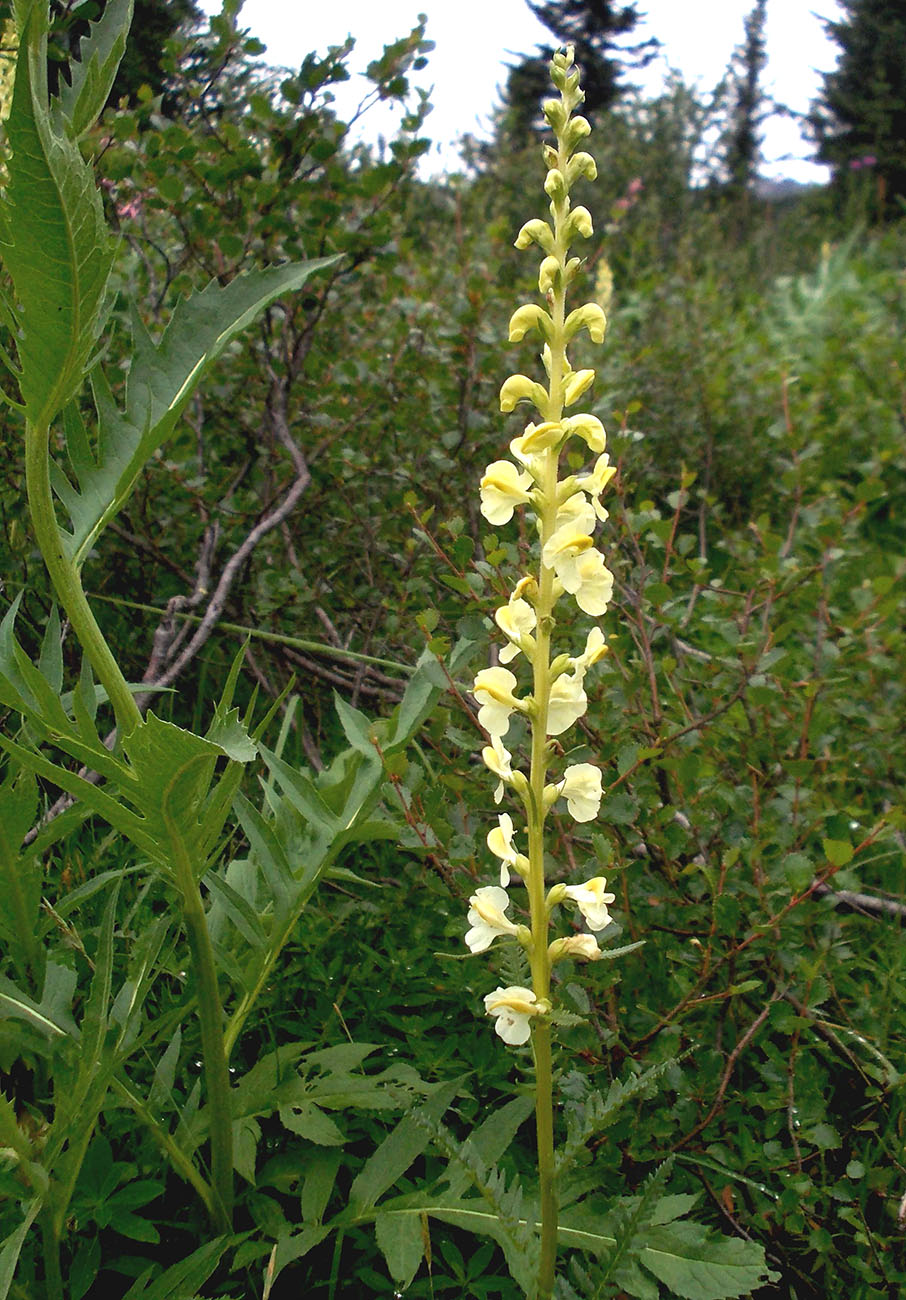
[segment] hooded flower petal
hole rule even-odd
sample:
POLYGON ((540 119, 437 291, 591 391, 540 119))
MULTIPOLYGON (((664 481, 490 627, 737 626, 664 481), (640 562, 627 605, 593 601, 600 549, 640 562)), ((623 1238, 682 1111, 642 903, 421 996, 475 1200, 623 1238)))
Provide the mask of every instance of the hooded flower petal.
MULTIPOLYGON (((553 569, 563 585, 564 589, 572 594, 578 589, 579 581, 574 579, 575 562, 579 556, 593 548, 593 540, 582 526, 585 521, 580 512, 578 524, 569 519, 556 530, 544 545, 542 552, 543 563, 549 568, 553 569)), ((571 498, 561 509, 565 511, 576 498, 571 498)), ((582 497, 580 504, 579 511, 588 506, 582 497)))
POLYGON ((473 692, 479 705, 478 721, 492 737, 502 737, 508 731, 510 715, 514 710, 523 708, 522 704, 512 693, 517 683, 515 675, 505 668, 492 667, 480 671, 476 676, 473 687, 473 692))
POLYGON ((500 876, 500 885, 505 888, 510 882, 509 867, 513 868, 522 874, 526 868, 528 860, 522 855, 518 853, 513 843, 514 827, 511 817, 506 813, 498 815, 498 825, 487 834, 487 844, 492 853, 501 859, 500 876))
POLYGON ((594 877, 581 886, 565 886, 565 895, 575 902, 591 931, 600 931, 606 928, 612 921, 607 905, 615 900, 615 895, 606 891, 606 877, 594 877))
POLYGON ((516 935, 518 927, 506 917, 505 913, 510 901, 505 889, 497 886, 489 886, 478 889, 469 899, 470 905, 467 918, 471 927, 465 935, 465 941, 470 950, 474 953, 482 952, 489 948, 494 939, 505 934, 516 935))
POLYGON ((509 461, 499 460, 488 466, 480 482, 481 512, 492 525, 497 526, 507 523, 511 519, 516 505, 528 503, 532 499, 529 490, 532 484, 532 476, 525 471, 521 471, 509 461))
POLYGON ((494 795, 495 803, 500 803, 504 793, 504 787, 512 781, 513 774, 511 762, 513 756, 503 745, 499 736, 492 736, 492 744, 482 749, 482 758, 485 764, 499 779, 494 795))
POLYGON ((575 671, 584 674, 589 668, 601 660, 609 651, 603 633, 599 627, 595 626, 588 632, 585 649, 581 655, 571 659, 575 671))
POLYGON ((569 417, 563 422, 570 435, 575 435, 583 438, 592 452, 598 453, 603 452, 606 442, 605 430, 600 420, 591 414, 579 413, 569 417))
POLYGON ((557 678, 550 689, 548 709, 547 734, 551 736, 559 735, 573 725, 586 712, 588 701, 584 690, 582 675, 564 675, 557 678))
POLYGON ((567 768, 559 787, 559 794, 566 799, 569 813, 577 822, 588 822, 597 817, 602 797, 602 779, 600 769, 589 763, 580 763, 567 768))
POLYGON ((558 574, 565 589, 573 594, 580 609, 593 617, 598 617, 605 612, 612 598, 614 581, 613 574, 606 566, 603 556, 594 548, 578 555, 569 571, 569 575, 558 574))
POLYGON ((534 641, 531 634, 536 624, 536 615, 531 605, 520 597, 513 595, 507 604, 495 610, 495 621, 510 643, 500 654, 499 659, 504 663, 510 662, 521 650, 530 654, 534 646, 534 641))
POLYGON ((530 1017, 540 1014, 535 993, 530 989, 520 986, 505 987, 499 987, 492 993, 485 996, 484 1001, 487 1014, 495 1018, 495 1031, 504 1042, 510 1045, 521 1045, 527 1042, 530 1036, 530 1017))

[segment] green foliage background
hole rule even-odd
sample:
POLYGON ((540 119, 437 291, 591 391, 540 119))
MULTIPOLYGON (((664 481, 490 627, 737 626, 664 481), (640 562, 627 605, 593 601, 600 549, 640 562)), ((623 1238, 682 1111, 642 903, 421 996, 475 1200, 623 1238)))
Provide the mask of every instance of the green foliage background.
MULTIPOLYGON (((612 643, 574 756, 602 762, 607 793, 597 825, 561 825, 551 869, 608 874, 624 943, 645 945, 561 991, 586 1022, 564 1028, 564 1126, 586 1096, 663 1064, 659 1090, 646 1083, 578 1153, 573 1189, 601 1200, 636 1194, 667 1155, 673 1195, 698 1197, 698 1219, 729 1235, 761 1242, 778 1279, 758 1296, 885 1298, 903 1289, 904 861, 904 579, 906 240, 902 223, 871 226, 873 197, 857 177, 832 208, 821 194, 739 208, 691 180, 710 110, 678 83, 656 103, 628 101, 600 122, 594 143, 600 179, 586 198, 603 233, 589 249, 584 291, 608 295, 610 324, 594 402, 619 467, 608 526, 618 597, 605 622, 612 643)), ((296 702, 283 727, 284 757, 324 767, 344 745, 332 692, 374 714, 389 713, 423 648, 442 656, 464 638, 484 660, 492 607, 507 595, 529 537, 492 532, 477 512, 479 475, 521 426, 496 412, 500 379, 535 360, 502 344, 508 313, 528 287, 525 263, 511 246, 541 165, 535 154, 489 153, 475 172, 431 182, 414 178, 425 121, 405 78, 423 51, 421 29, 393 44, 371 70, 375 97, 406 99, 402 131, 379 155, 351 142, 331 103, 331 87, 346 77, 346 46, 279 77, 225 17, 167 46, 174 103, 148 96, 108 112, 83 147, 96 157, 106 211, 117 232, 114 308, 104 340, 110 374, 126 354, 133 311, 158 336, 181 293, 282 261, 339 256, 304 292, 269 307, 248 339, 232 344, 86 565, 86 586, 129 680, 141 681, 154 650, 159 680, 179 666, 158 710, 173 723, 199 725, 248 632, 246 685, 276 699, 294 673, 296 702), (246 539, 293 487, 297 508, 253 548, 246 539), (214 592, 223 595, 206 637, 183 666, 181 651, 214 592)), ((302 916, 237 1047, 244 1081, 236 1120, 242 1241, 220 1268, 206 1255, 185 1294, 258 1295, 274 1241, 293 1241, 272 1295, 393 1295, 398 1285, 372 1235, 356 1222, 328 1239, 310 1228, 347 1204, 363 1167, 400 1113, 435 1086, 461 1080, 447 1123, 459 1138, 524 1094, 523 1061, 502 1049, 479 1014, 488 971, 461 956, 466 897, 490 877, 484 838, 493 810, 463 663, 413 749, 389 758, 384 776, 397 837, 354 843, 302 916), (291 1047, 311 1053, 302 1083, 280 1093, 278 1061, 291 1047)), ((207 1233, 200 1207, 126 1110, 110 1104, 97 1128, 77 1181, 67 1248, 71 1298, 129 1295, 147 1268, 188 1257, 207 1233)), ((37 945, 54 945, 58 987, 34 985, 35 997, 86 999, 103 944, 113 943, 115 983, 126 980, 163 898, 135 856, 114 860, 105 826, 87 820, 47 846, 30 887, 43 901, 33 943, 0 898, 4 975, 38 965, 37 945), (115 870, 125 911, 108 941, 104 882, 115 870)), ((26 523, 19 433, 5 414, 0 502, 6 604, 27 589, 17 631, 37 656, 51 600, 26 523)), ((405 1295, 516 1296, 499 1244, 431 1222, 431 1250, 405 1295)), ((150 1038, 135 1068, 163 1113, 185 1116, 197 1102, 198 1043, 190 1020, 173 1039, 150 1038)), ((0 1072, 20 1118, 38 1135, 50 1093, 46 1062, 15 1020, 0 1019, 0 1072)), ((167 937, 153 1006, 162 1027, 185 1001, 184 974, 167 937)), ((216 939, 227 967, 247 918, 227 893, 216 939)), ((627 1274, 596 1290, 577 1268, 572 1295, 656 1295, 627 1274)), ((531 1134, 512 1109, 508 1177, 531 1167, 531 1134)), ((443 1135, 418 1155, 420 1180, 439 1176, 443 1135)), ((13 1167, 0 1174, 1 1220, 17 1193, 13 1167)), ((240 880, 249 845, 236 833, 230 879, 240 880)), ((42 1265, 27 1255, 17 1295, 42 1265)), ((65 670, 79 667, 64 639, 65 670)))

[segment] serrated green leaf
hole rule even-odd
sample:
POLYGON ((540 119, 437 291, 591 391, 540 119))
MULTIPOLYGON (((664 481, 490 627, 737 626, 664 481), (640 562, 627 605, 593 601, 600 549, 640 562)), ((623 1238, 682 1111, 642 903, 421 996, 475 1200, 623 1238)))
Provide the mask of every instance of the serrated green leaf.
POLYGON ((286 1129, 320 1146, 342 1146, 345 1142, 345 1136, 333 1120, 311 1102, 296 1105, 279 1107, 279 1115, 281 1122, 286 1129))
POLYGON ((379 1212, 375 1217, 374 1224, 377 1243, 384 1257, 392 1280, 404 1289, 413 1281, 424 1256, 424 1240, 422 1216, 385 1214, 379 1212))
POLYGON ((229 1237, 219 1237, 211 1240, 183 1260, 169 1268, 152 1282, 153 1269, 146 1270, 125 1295, 123 1300, 173 1300, 174 1296, 193 1294, 203 1285, 217 1266, 229 1243, 229 1237))
POLYGON ((42 1203, 37 1197, 29 1205, 22 1223, 11 1233, 7 1236, 0 1246, 0 1300, 7 1300, 10 1288, 12 1284, 21 1250, 32 1224, 40 1211, 42 1203))
POLYGON ((685 1300, 726 1300, 747 1295, 773 1278, 766 1267, 763 1248, 756 1243, 718 1235, 697 1224, 684 1220, 661 1226, 654 1224, 648 1229, 647 1243, 639 1260, 673 1295, 685 1300))
POLYGON ((61 78, 60 99, 65 129, 72 139, 78 140, 91 128, 103 109, 113 84, 117 70, 126 47, 126 42, 132 20, 133 0, 107 0, 99 21, 90 24, 87 36, 82 37, 79 44, 79 59, 69 62, 70 84, 61 78))
POLYGON ((346 702, 338 693, 334 692, 334 705, 343 730, 351 746, 368 758, 373 758, 376 751, 371 739, 373 724, 369 717, 346 702))
POLYGON ((431 1137, 428 1125, 439 1121, 459 1089, 460 1080, 436 1085, 429 1099, 415 1111, 407 1114, 381 1144, 354 1180, 349 1193, 350 1208, 358 1212, 371 1206, 406 1172, 413 1162, 430 1145, 431 1137))
POLYGON ((839 868, 848 864, 854 856, 854 850, 852 845, 849 841, 824 838, 822 842, 822 849, 828 861, 834 866, 839 868))
POLYGON ((104 303, 113 250, 91 166, 83 160, 78 147, 51 118, 47 107, 46 52, 47 6, 40 0, 22 6, 23 21, 12 103, 5 131, 11 154, 7 162, 8 180, 0 205, 4 235, 2 255, 13 284, 14 333, 20 368, 19 383, 27 418, 39 430, 44 430, 79 390, 104 318, 104 303))
POLYGON ((144 464, 167 438, 203 376, 231 341, 275 300, 300 288, 312 273, 332 263, 337 258, 325 258, 245 273, 224 286, 215 281, 189 299, 179 302, 159 344, 154 345, 136 314, 133 318, 132 360, 127 382, 125 409, 120 411, 99 367, 93 374, 93 388, 99 424, 96 456, 80 439, 66 446, 76 483, 76 487, 61 473, 54 477, 54 487, 71 520, 72 531, 67 540, 73 561, 81 565, 103 528, 123 507, 144 464))
POLYGON ((300 1209, 303 1222, 308 1227, 320 1225, 329 1201, 344 1154, 336 1149, 316 1152, 306 1161, 304 1182, 300 1200, 300 1209))

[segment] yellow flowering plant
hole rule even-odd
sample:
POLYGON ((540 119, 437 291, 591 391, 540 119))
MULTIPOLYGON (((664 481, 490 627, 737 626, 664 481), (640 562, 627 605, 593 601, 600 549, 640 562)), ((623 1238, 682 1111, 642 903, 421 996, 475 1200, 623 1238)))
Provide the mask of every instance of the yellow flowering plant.
MULTIPOLYGON (((601 768, 590 762, 562 763, 560 739, 587 712, 586 677, 608 652, 603 631, 593 624, 579 653, 555 643, 557 606, 573 599, 581 612, 596 620, 607 612, 615 582, 593 533, 609 517, 601 499, 615 471, 607 455, 605 430, 596 415, 576 409, 596 378, 594 369, 573 369, 566 350, 582 330, 598 345, 606 332, 604 310, 593 301, 568 311, 567 296, 582 261, 569 253, 574 242, 594 234, 589 211, 570 200, 576 181, 596 179, 596 162, 581 146, 591 127, 576 111, 584 99, 571 47, 553 57, 550 76, 561 95, 544 103, 544 115, 556 138, 544 151, 550 220, 530 219, 518 233, 516 248, 541 250, 538 286, 544 303, 520 305, 510 320, 509 339, 516 343, 532 332, 539 338, 547 385, 521 373, 508 377, 500 389, 500 408, 507 414, 526 401, 538 414, 510 444, 511 459, 493 460, 480 481, 481 513, 495 527, 508 524, 518 509, 533 515, 538 540, 536 568, 520 577, 509 598, 493 615, 504 642, 495 664, 478 671, 473 684, 479 722, 490 738, 481 756, 497 782, 493 799, 500 805, 508 793, 524 818, 524 829, 509 811, 501 811, 486 843, 499 866, 499 882, 477 888, 469 900, 465 942, 472 953, 486 953, 498 939, 513 940, 525 951, 532 983, 500 985, 484 997, 484 1008, 502 1042, 516 1048, 530 1044, 534 1063, 538 1182, 534 1220, 511 1219, 511 1234, 536 1224, 536 1239, 512 1237, 507 1262, 526 1294, 536 1300, 604 1293, 609 1278, 629 1295, 655 1295, 635 1260, 681 1295, 742 1295, 762 1279, 763 1253, 740 1242, 706 1243, 705 1231, 693 1224, 660 1229, 669 1265, 640 1240, 618 1205, 602 1218, 585 1203, 560 1216, 557 1185, 586 1143, 622 1103, 652 1087, 660 1066, 624 1084, 613 1083, 607 1098, 586 1089, 580 1102, 567 1107, 567 1138, 558 1150, 555 1139, 552 1028, 569 1017, 555 1004, 551 969, 561 961, 599 962, 641 946, 601 948, 613 924, 608 906, 615 901, 604 876, 548 887, 545 869, 545 825, 556 805, 581 824, 598 817, 603 792, 601 768), (557 1242, 580 1246, 600 1256, 595 1276, 573 1259, 569 1273, 581 1292, 557 1272, 557 1242), (523 717, 531 740, 527 770, 507 747, 514 714, 523 717), (584 472, 560 474, 564 451, 584 443, 592 466, 584 472), (696 1235, 695 1260, 707 1260, 708 1278, 691 1283, 682 1232, 696 1235), (507 889, 515 877, 525 882, 529 923, 521 923, 507 889), (585 928, 552 935, 556 916, 566 907, 585 928)), ((637 1222, 668 1224, 661 1198, 669 1160, 649 1180, 637 1204, 637 1222)))
POLYGON ((570 596, 584 613, 596 619, 606 612, 613 593, 613 576, 593 538, 596 525, 608 518, 600 499, 612 476, 603 425, 592 413, 572 412, 594 381, 594 370, 572 368, 566 348, 583 329, 595 344, 603 341, 606 317, 593 301, 567 312, 567 294, 582 261, 569 253, 574 241, 594 233, 588 209, 571 203, 570 192, 579 178, 595 179, 596 163, 580 146, 590 127, 586 119, 574 113, 584 98, 571 48, 553 57, 551 76, 561 98, 547 101, 543 110, 557 142, 545 148, 550 220, 530 220, 519 230, 517 248, 539 247, 542 257, 537 285, 545 303, 520 305, 510 320, 509 338, 516 343, 533 331, 540 339, 547 386, 519 373, 506 379, 500 391, 501 411, 510 412, 523 400, 534 406, 538 415, 510 445, 513 460, 494 460, 481 480, 481 513, 495 527, 508 523, 517 509, 528 508, 536 522, 540 553, 537 571, 521 577, 507 604, 496 610, 495 621, 506 640, 497 665, 479 671, 473 686, 481 724, 491 738, 482 758, 498 780, 497 801, 508 787, 525 812, 527 853, 520 852, 512 815, 503 812, 488 837, 488 847, 500 861, 500 884, 478 889, 469 901, 467 944, 472 952, 484 952, 497 937, 509 936, 525 947, 531 970, 531 987, 499 987, 483 999, 498 1036, 510 1046, 531 1042, 535 1065, 541 1235, 539 1295, 550 1296, 554 1281, 557 1233, 551 1042, 551 969, 564 959, 599 960, 602 955, 597 936, 611 924, 605 878, 547 889, 544 858, 545 821, 561 800, 575 821, 590 822, 597 816, 602 796, 602 771, 590 762, 577 763, 553 774, 558 737, 576 723, 586 709, 585 676, 608 650, 599 626, 589 630, 583 652, 573 655, 554 646, 555 607, 570 596), (504 744, 514 712, 525 716, 532 734, 529 771, 518 768, 504 744), (590 472, 560 477, 562 451, 576 438, 596 457, 590 472), (550 940, 552 912, 563 905, 575 906, 588 931, 550 940), (522 877, 528 894, 529 925, 521 925, 508 918, 510 874, 522 877), (531 691, 520 695, 518 674, 501 664, 529 665, 531 691))

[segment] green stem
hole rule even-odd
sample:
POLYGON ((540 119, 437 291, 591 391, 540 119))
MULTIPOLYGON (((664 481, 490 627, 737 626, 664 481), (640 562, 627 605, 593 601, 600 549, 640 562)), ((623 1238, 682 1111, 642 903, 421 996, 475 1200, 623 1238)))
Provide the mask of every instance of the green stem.
MULTIPOLYGON (((551 638, 554 625, 554 571, 541 561, 536 605, 536 640, 533 664, 532 754, 527 806, 530 867, 527 880, 531 918, 531 963, 533 990, 538 1001, 550 1002, 549 908, 547 904, 544 853, 544 794, 549 760, 548 717, 551 686, 551 638)), ((544 1016, 534 1020, 532 1038, 536 1080, 536 1130, 539 1184, 540 1252, 537 1300, 551 1300, 556 1274, 558 1207, 554 1150, 552 1050, 550 1021, 544 1016)), ((564 402, 566 290, 562 278, 552 294, 551 311, 553 334, 550 346, 550 386, 545 419, 555 422, 562 418, 564 402)), ((541 551, 556 529, 559 451, 552 449, 545 453, 545 468, 541 485, 540 541, 541 551)), ((565 233, 568 202, 554 204, 554 254, 563 268, 566 264, 568 248, 565 233)), ((567 153, 561 142, 558 163, 565 172, 567 153)))
POLYGON ((114 1092, 145 1124, 167 1157, 175 1172, 194 1188, 212 1220, 217 1218, 214 1196, 211 1188, 182 1150, 169 1132, 155 1117, 142 1099, 134 1094, 128 1086, 118 1079, 114 1079, 111 1086, 114 1092))
POLYGON ((44 1212, 41 1217, 42 1249, 45 1272, 45 1287, 47 1300, 64 1300, 63 1279, 60 1265, 59 1242, 51 1212, 44 1212))
POLYGON ((54 508, 49 469, 49 429, 27 423, 25 445, 26 482, 29 507, 36 540, 59 600, 69 619, 70 623, 113 707, 121 735, 128 733, 141 723, 141 716, 123 675, 95 619, 83 591, 77 567, 66 552, 54 508))
POLYGON ((214 1222, 218 1230, 229 1232, 232 1228, 233 1184, 233 1141, 229 1070, 224 1038, 222 1005, 220 999, 214 953, 200 892, 193 878, 183 889, 183 910, 197 987, 197 1003, 208 1105, 211 1149, 211 1179, 214 1202, 214 1222))

